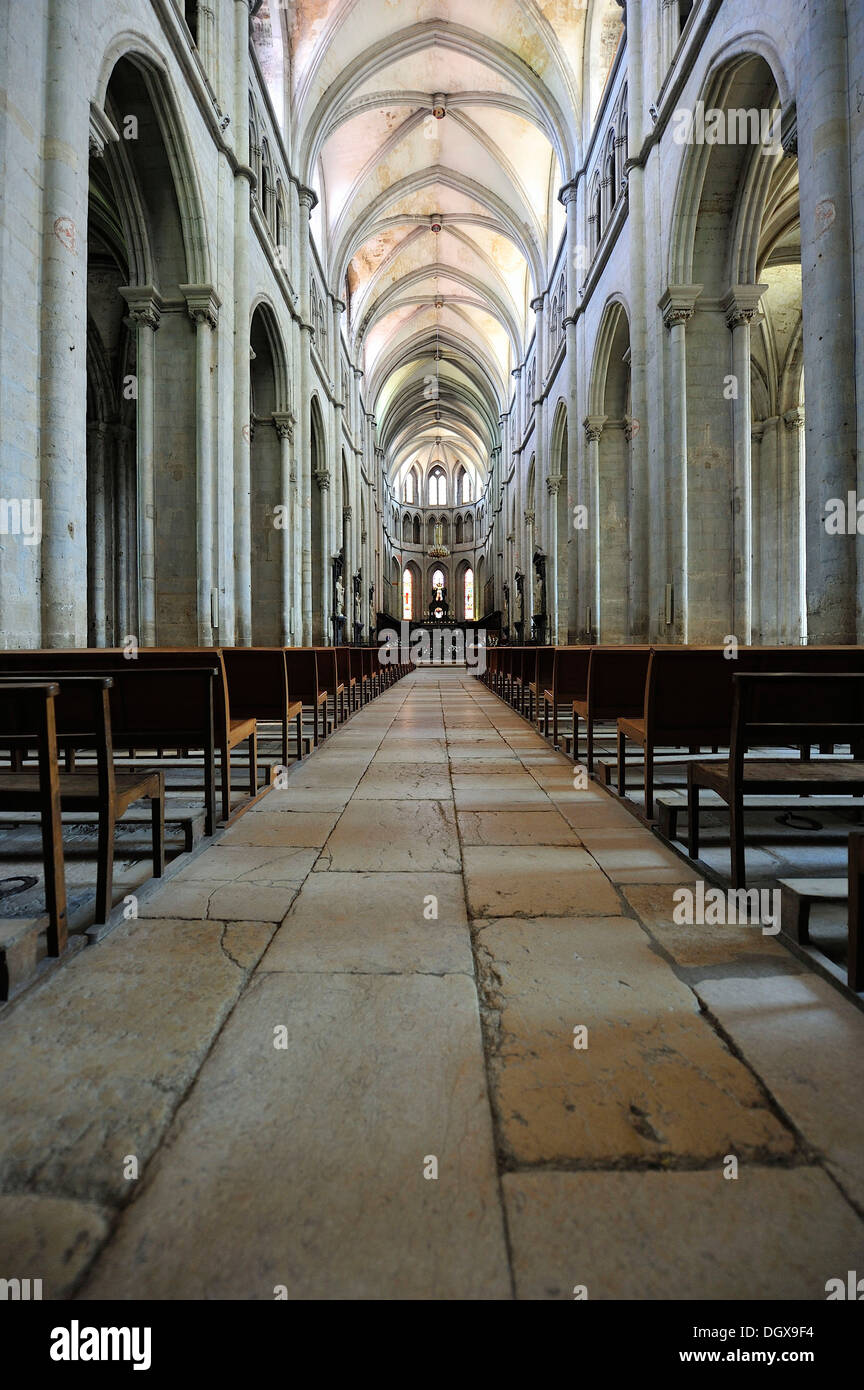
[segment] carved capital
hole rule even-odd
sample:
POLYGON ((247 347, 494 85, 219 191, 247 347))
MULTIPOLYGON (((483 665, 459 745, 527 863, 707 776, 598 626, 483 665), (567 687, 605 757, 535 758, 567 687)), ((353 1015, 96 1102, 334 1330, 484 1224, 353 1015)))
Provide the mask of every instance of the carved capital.
POLYGON ((331 475, 329 471, 325 470, 317 470, 314 475, 320 491, 325 491, 329 489, 331 481, 331 475))
POLYGON ((221 304, 221 299, 212 285, 180 285, 180 290, 186 300, 187 310, 191 319, 196 325, 207 324, 215 330, 218 324, 218 310, 221 304))
POLYGON ((805 412, 804 407, 797 407, 784 413, 783 418, 784 424, 788 430, 800 429, 804 427, 805 423, 805 412))
POLYGON ((546 482, 547 492, 550 497, 558 496, 560 485, 562 481, 562 475, 556 474, 547 477, 546 482))
POLYGON ((586 439, 590 444, 600 440, 607 416, 589 416, 584 419, 583 424, 585 431, 586 439))
POLYGON ((533 509, 525 510, 524 519, 527 526, 533 527, 535 523, 535 519, 536 515, 533 509))
POLYGON ((661 297, 658 306, 661 310, 665 326, 670 330, 677 325, 684 324, 691 318, 694 311, 696 302, 703 288, 701 285, 670 285, 661 297))
POLYGON ((352 508, 349 506, 345 506, 343 509, 343 518, 346 522, 350 522, 352 518, 353 514, 352 508))
POLYGON ((743 325, 751 323, 761 315, 759 304, 762 295, 768 288, 767 284, 733 286, 721 300, 719 304, 725 315, 727 326, 732 330, 743 325))
POLYGON ((154 331, 158 330, 164 306, 163 301, 153 286, 131 286, 120 288, 119 292, 126 301, 129 308, 129 322, 136 327, 147 327, 154 331))
POLYGON ((289 412, 274 412, 273 417, 273 423, 280 438, 293 442, 294 434, 295 417, 289 412))

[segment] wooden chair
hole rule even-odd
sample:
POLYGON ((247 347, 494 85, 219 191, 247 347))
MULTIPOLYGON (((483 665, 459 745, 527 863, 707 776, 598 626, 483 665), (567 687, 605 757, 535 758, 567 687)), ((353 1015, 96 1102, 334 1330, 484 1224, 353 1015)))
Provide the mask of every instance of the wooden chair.
MULTIPOLYGON (((6 742, 7 734, 16 737, 24 732, 36 750, 39 770, 35 778, 36 792, 31 806, 40 816, 45 882, 46 910, 48 918, 47 949, 50 956, 59 957, 66 947, 68 932, 67 905, 63 851, 59 772, 56 733, 55 701, 59 694, 59 685, 55 682, 10 681, 0 682, 0 742, 6 742)), ((23 772, 0 773, 0 810, 11 811, 22 809, 17 802, 23 772)))
POLYGON ((528 707, 527 718, 532 724, 539 723, 542 697, 543 691, 550 686, 553 674, 555 651, 555 646, 538 646, 535 650, 535 663, 528 682, 528 707))
POLYGON ((588 668, 591 650, 590 646, 555 647, 551 682, 543 690, 543 713, 544 737, 548 738, 550 709, 552 713, 552 743, 558 745, 558 711, 561 705, 571 706, 575 700, 584 698, 587 687, 588 668))
MULTIPOLYGON (((113 680, 110 676, 70 676, 58 673, 53 682, 59 689, 55 710, 57 745, 95 753, 96 772, 60 773, 59 788, 61 810, 98 813, 97 886, 94 922, 104 925, 113 907, 113 869, 116 824, 134 802, 147 798, 151 803, 154 878, 164 874, 164 820, 165 800, 164 773, 154 770, 117 774, 114 762, 110 698, 113 680)), ((41 767, 39 773, 13 772, 0 777, 0 795, 5 810, 42 810, 43 803, 41 767)), ((0 741, 26 746, 29 730, 22 728, 15 739, 4 729, 0 741)), ((7 682, 0 682, 0 697, 8 687, 7 682)))
POLYGON ((654 755, 658 746, 686 747, 695 752, 704 747, 727 746, 732 708, 732 678, 736 663, 727 659, 723 648, 652 648, 650 655, 642 716, 618 717, 617 724, 618 787, 620 796, 626 795, 626 741, 633 742, 643 749, 644 767, 645 816, 650 820, 653 816, 654 755))
POLYGON ((745 887, 745 863, 743 825, 745 794, 789 793, 790 797, 806 793, 846 793, 851 796, 864 795, 864 762, 855 760, 759 759, 745 760, 745 752, 754 746, 800 748, 815 743, 860 745, 864 737, 864 674, 736 673, 733 677, 733 702, 728 761, 709 763, 692 762, 688 766, 688 852, 694 860, 699 854, 699 792, 702 787, 715 791, 730 808, 731 881, 734 888, 745 887))
POLYGON ((302 700, 292 697, 288 681, 285 652, 282 647, 222 648, 232 716, 278 723, 280 732, 282 765, 287 766, 289 759, 289 727, 294 722, 298 762, 303 757, 302 700))
POLYGON ((573 700, 573 759, 579 761, 579 719, 584 720, 586 727, 586 763, 589 773, 594 771, 594 726, 596 721, 638 717, 644 706, 646 681, 651 649, 648 645, 620 647, 594 646, 590 651, 585 697, 573 700))
POLYGON ((293 699, 299 699, 303 706, 309 707, 312 712, 314 732, 314 745, 318 746, 320 739, 327 737, 327 705, 328 691, 319 678, 318 658, 316 649, 309 647, 292 647, 283 649, 285 657, 288 684, 293 699), (319 737, 319 722, 322 728, 319 737))

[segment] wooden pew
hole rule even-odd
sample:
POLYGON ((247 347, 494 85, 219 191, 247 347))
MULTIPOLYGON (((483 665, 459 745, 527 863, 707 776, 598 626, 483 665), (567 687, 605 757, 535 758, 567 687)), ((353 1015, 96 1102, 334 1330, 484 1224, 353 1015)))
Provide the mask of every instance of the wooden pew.
POLYGON ((549 738, 549 714, 551 708, 553 729, 552 738, 553 745, 558 743, 558 711, 561 705, 572 706, 574 701, 584 699, 586 690, 591 647, 587 646, 555 647, 551 681, 543 691, 543 713, 544 737, 549 738))
MULTIPOLYGON (((10 681, 0 682, 0 741, 5 741, 6 736, 26 732, 37 752, 38 770, 33 808, 40 816, 45 882, 46 910, 48 918, 47 949, 50 956, 59 957, 65 949, 68 936, 67 902, 63 853, 60 789, 55 713, 55 701, 59 694, 59 686, 56 682, 10 681)), ((24 775, 14 772, 0 775, 0 810, 18 810, 14 793, 8 797, 4 783, 24 775)))
POLYGON ((282 766, 287 766, 289 759, 289 727, 294 722, 297 745, 297 761, 303 757, 302 700, 294 698, 289 687, 285 652, 282 647, 229 647, 221 649, 224 662, 232 715, 277 723, 280 729, 282 766))
POLYGON ((535 650, 534 668, 528 683, 528 719, 532 724, 539 723, 543 691, 550 687, 553 676, 555 646, 538 646, 535 650))
POLYGON ((522 713, 524 709, 525 692, 527 687, 524 677, 529 669, 533 674, 533 664, 536 658, 536 648, 522 647, 513 647, 509 677, 509 690, 508 699, 512 706, 522 713))
MULTIPOLYGON (((154 878, 164 874, 164 826, 165 792, 163 771, 152 770, 117 773, 114 760, 110 695, 114 682, 111 676, 70 676, 58 674, 52 682, 60 688, 55 707, 57 745, 94 753, 97 772, 60 773, 59 788, 61 811, 98 813, 97 885, 94 923, 105 924, 113 908, 113 872, 116 823, 136 800, 149 799, 151 803, 154 878)), ((13 772, 0 776, 0 796, 4 810, 42 810, 41 774, 13 772)), ((16 742, 27 744, 29 729, 23 727, 16 742)), ((7 730, 3 731, 3 742, 12 742, 7 730)), ((0 695, 8 683, 0 681, 0 695)))
POLYGON ((332 703, 334 730, 347 717, 345 687, 340 678, 337 659, 337 647, 320 647, 315 649, 318 655, 318 666, 319 680, 326 690, 328 697, 328 701, 332 703))
MULTIPOLYGON (((231 751, 244 742, 249 743, 249 796, 257 795, 257 731, 254 718, 233 716, 230 706, 224 660, 219 648, 198 648, 140 647, 131 660, 121 648, 43 649, 36 651, 0 652, 0 672, 10 673, 23 669, 42 670, 63 669, 69 673, 100 672, 112 674, 121 670, 155 668, 162 670, 200 668, 217 675, 212 691, 215 743, 222 769, 221 788, 223 820, 228 820, 231 808, 231 751)), ((156 719, 163 735, 156 748, 175 747, 182 750, 201 748, 202 743, 171 737, 170 710, 168 720, 156 719)), ((186 728, 193 727, 204 733, 206 725, 206 710, 194 711, 184 706, 177 719, 186 728)), ((137 744, 124 744, 123 747, 148 747, 143 735, 137 744)), ((139 714, 146 728, 147 712, 140 709, 139 714)), ((115 722, 115 745, 121 731, 115 722)), ((207 835, 214 832, 208 819, 207 835)))
POLYGON ((357 699, 356 680, 351 658, 351 649, 343 644, 335 649, 337 666, 337 676, 344 689, 349 713, 355 711, 357 699))
POLYGON ((864 760, 745 759, 745 753, 754 746, 800 748, 813 743, 860 745, 864 737, 864 674, 754 673, 738 672, 733 677, 733 705, 728 761, 712 763, 691 762, 688 767, 688 805, 689 855, 699 857, 699 792, 704 786, 721 796, 730 809, 731 886, 745 887, 745 863, 743 825, 745 793, 769 794, 781 791, 793 796, 807 792, 864 795, 864 760))
POLYGON ((633 742, 643 749, 644 763, 645 815, 650 820, 653 815, 653 773, 655 749, 659 746, 689 747, 693 752, 702 747, 725 746, 729 736, 732 701, 732 677, 736 662, 727 659, 723 648, 664 647, 651 649, 646 680, 642 716, 620 717, 617 722, 618 787, 620 796, 626 795, 626 741, 633 742))
POLYGON ((293 698, 299 699, 302 705, 311 709, 313 719, 315 747, 327 734, 327 690, 319 676, 317 649, 309 647, 284 648, 288 684, 293 698), (319 722, 321 729, 319 737, 319 722))
POLYGON ((589 772, 593 772, 594 760, 594 725, 596 721, 638 717, 643 711, 646 679, 651 651, 651 646, 595 646, 590 649, 585 697, 573 700, 573 759, 579 761, 579 718, 586 724, 586 765, 589 772))

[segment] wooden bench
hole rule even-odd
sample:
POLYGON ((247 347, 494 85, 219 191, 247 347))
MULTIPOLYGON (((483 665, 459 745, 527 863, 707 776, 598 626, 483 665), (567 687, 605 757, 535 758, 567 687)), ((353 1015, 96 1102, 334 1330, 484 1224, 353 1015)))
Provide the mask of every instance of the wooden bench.
POLYGON ((224 662, 232 716, 254 718, 257 722, 276 722, 280 732, 282 765, 287 766, 289 759, 289 727, 295 725, 297 760, 302 758, 304 749, 302 719, 303 701, 293 697, 288 681, 285 650, 281 647, 230 647, 221 649, 224 662))
MULTIPOLYGON (((182 757, 189 759, 191 750, 201 750, 203 757, 204 799, 204 835, 211 836, 215 829, 215 756, 216 742, 214 710, 225 666, 156 666, 118 658, 116 649, 66 649, 68 650, 0 653, 0 673, 8 677, 10 664, 17 668, 17 673, 46 678, 57 672, 68 675, 95 674, 112 675, 110 695, 113 746, 134 758, 136 750, 153 749, 158 755, 168 748, 176 748, 182 757)), ((74 767, 74 749, 67 744, 67 767, 74 767)))
MULTIPOLYGON (((160 670, 201 668, 218 676, 212 686, 214 738, 221 766, 222 819, 228 820, 231 810, 231 752, 245 741, 249 743, 249 797, 257 795, 257 731, 254 718, 232 716, 224 660, 219 648, 140 648, 136 649, 131 659, 122 648, 52 649, 0 653, 0 672, 12 673, 16 670, 43 670, 62 669, 68 672, 114 674, 121 670, 155 668, 160 670)), ((172 747, 184 750, 200 749, 203 744, 172 737, 172 713, 169 709, 167 720, 154 714, 155 723, 163 737, 153 745, 158 749, 172 747)), ((176 722, 186 730, 197 727, 200 736, 205 732, 207 717, 206 709, 194 710, 185 705, 176 712, 176 722)), ((124 747, 149 747, 142 730, 142 739, 136 744, 123 743, 124 747)), ((115 721, 115 746, 124 727, 115 721)), ((145 729, 149 723, 146 710, 138 709, 145 729)), ((207 834, 213 834, 213 827, 208 818, 207 834)))
POLYGON ((745 759, 745 752, 755 746, 800 748, 812 743, 860 745, 864 738, 864 674, 736 673, 733 678, 733 710, 727 762, 691 763, 688 768, 688 852, 695 860, 699 850, 699 791, 704 787, 717 793, 730 807, 731 882, 734 889, 746 886, 743 828, 744 792, 762 795, 781 792, 791 797, 802 793, 864 795, 864 762, 855 760, 745 759))
MULTIPOLYGON (((111 676, 55 676, 52 683, 59 691, 54 707, 57 745, 95 753, 96 773, 77 771, 58 775, 61 811, 98 812, 97 884, 94 923, 105 924, 113 908, 113 867, 116 824, 135 801, 147 799, 151 800, 153 859, 153 877, 161 877, 164 872, 164 818, 165 800, 164 773, 156 770, 117 773, 114 761, 111 709, 109 695, 114 683, 111 676)), ((6 811, 41 811, 45 805, 41 767, 39 773, 13 772, 0 775, 0 806, 6 811)), ((28 746, 33 731, 26 718, 17 731, 4 726, 0 735, 3 743, 28 746)), ((0 698, 8 687, 6 681, 0 682, 0 698)))
POLYGON ((345 685, 340 681, 337 658, 337 647, 320 647, 313 649, 317 652, 319 681, 326 691, 329 703, 332 707, 332 722, 334 730, 347 717, 345 685))
POLYGON ((548 738, 550 709, 552 713, 552 743, 558 745, 558 710, 563 705, 572 707, 574 701, 584 699, 587 688, 588 669, 591 650, 590 646, 555 647, 551 681, 543 691, 543 727, 544 737, 548 738))
POLYGON ((317 649, 306 647, 283 648, 285 659, 288 685, 293 699, 299 699, 302 705, 311 709, 314 729, 313 741, 316 747, 328 733, 327 714, 327 689, 319 677, 317 649), (319 736, 319 722, 322 729, 319 736))
POLYGON ((352 712, 356 709, 357 703, 356 677, 352 663, 350 647, 344 645, 335 648, 338 680, 343 686, 346 696, 348 711, 352 712))
POLYGON ((651 651, 650 646, 594 646, 590 650, 585 696, 573 700, 573 743, 572 750, 574 761, 579 761, 579 719, 584 720, 586 727, 586 763, 589 773, 594 770, 594 724, 600 720, 614 720, 638 716, 644 708, 645 686, 651 651))
MULTIPOLYGON (((55 704, 60 688, 56 682, 10 681, 0 681, 0 738, 25 733, 35 746, 38 760, 37 788, 33 807, 40 815, 45 883, 46 910, 48 918, 47 949, 50 956, 59 957, 65 949, 68 935, 68 923, 63 846, 55 704)), ((16 772, 0 776, 0 810, 19 810, 15 797, 7 798, 3 784, 7 777, 16 779, 24 774, 16 772)))
POLYGON ((538 646, 535 650, 535 660, 528 684, 528 711, 527 718, 532 724, 539 723, 543 691, 550 686, 553 676, 555 650, 554 646, 538 646))

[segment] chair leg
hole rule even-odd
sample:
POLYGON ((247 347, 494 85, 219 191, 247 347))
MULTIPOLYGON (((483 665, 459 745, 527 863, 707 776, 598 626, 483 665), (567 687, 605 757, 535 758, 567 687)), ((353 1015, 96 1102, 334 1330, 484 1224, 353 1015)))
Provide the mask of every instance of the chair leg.
POLYGON ((258 766, 258 749, 257 726, 250 736, 248 741, 249 745, 249 786, 250 796, 254 798, 257 794, 258 766))
POLYGON ((230 817, 231 803, 231 760, 230 749, 226 743, 221 749, 222 817, 224 821, 230 817))
POLYGON ((856 993, 864 989, 864 894, 862 890, 862 877, 864 873, 864 837, 859 832, 849 836, 848 867, 848 928, 847 983, 856 993))
POLYGON ((626 762, 625 758, 626 740, 625 735, 619 730, 617 736, 617 759, 618 789, 619 795, 623 797, 626 792, 626 762))
POLYGON ((160 776, 159 790, 157 795, 151 798, 151 813, 153 856, 153 875, 158 878, 163 876, 165 867, 165 840, 164 833, 165 811, 165 797, 164 776, 160 776))
POLYGON ((594 740, 593 719, 589 716, 586 720, 586 757, 587 767, 589 774, 593 773, 594 749, 594 740))
POLYGON ((115 821, 114 806, 110 805, 100 809, 98 837, 98 856, 96 910, 94 922, 99 925, 107 922, 113 905, 113 872, 115 821))
POLYGON ((644 779, 645 813, 647 819, 653 819, 654 808, 653 801, 654 780, 653 773, 653 750, 646 741, 644 759, 644 779))
POLYGON ((743 829, 743 801, 733 796, 730 803, 730 841, 731 879, 732 887, 736 889, 745 887, 746 874, 743 829))
POLYGON ((553 699, 552 705, 553 717, 553 737, 552 739, 554 747, 558 747, 558 710, 557 701, 553 699))
POLYGON ((572 754, 574 762, 579 762, 579 756, 580 735, 579 730, 579 717, 574 708, 572 717, 573 721, 573 733, 572 754))
POLYGON ((296 720, 297 752, 297 760, 300 761, 303 756, 303 740, 302 717, 302 711, 297 715, 296 720))
POLYGON ((691 859, 697 859, 699 855, 699 786, 692 777, 688 775, 688 853, 691 859))
POLYGON ((41 823, 45 880, 46 911, 49 921, 47 934, 48 954, 53 957, 60 956, 67 945, 67 903, 59 795, 48 808, 42 807, 41 823))

